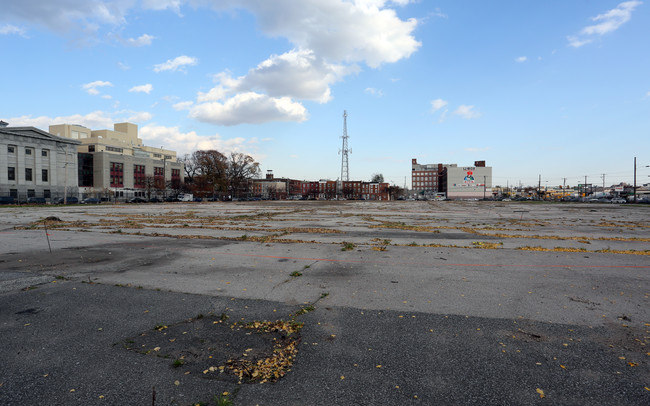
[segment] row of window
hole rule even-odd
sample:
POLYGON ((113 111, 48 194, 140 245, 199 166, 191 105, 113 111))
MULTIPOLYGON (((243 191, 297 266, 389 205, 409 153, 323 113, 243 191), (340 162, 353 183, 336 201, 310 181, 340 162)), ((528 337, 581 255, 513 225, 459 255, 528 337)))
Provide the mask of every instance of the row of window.
MULTIPOLYGON (((124 171, 124 163, 119 163, 111 162, 110 169, 110 187, 123 187, 124 171)), ((144 188, 146 178, 144 165, 134 165, 134 188, 144 188)), ((164 180, 164 168, 160 167, 154 167, 154 178, 159 181, 164 180)), ((171 169, 171 181, 180 181, 180 169, 171 169)))
MULTIPOLYGON (((15 154, 17 150, 17 146, 13 145, 8 145, 7 150, 8 154, 15 154)), ((34 148, 29 147, 25 147, 25 155, 34 155, 34 148)), ((41 156, 46 157, 49 155, 49 150, 45 149, 41 149, 41 156)))
MULTIPOLYGON (((8 167, 8 181, 16 181, 16 167, 8 167)), ((29 182, 33 181, 33 168, 25 168, 25 181, 29 182)), ((44 183, 49 181, 49 169, 42 169, 41 174, 41 179, 44 183)))
MULTIPOLYGON (((10 189, 9 194, 9 196, 14 198, 17 199, 18 197, 18 190, 16 189, 10 189)), ((51 192, 49 189, 45 189, 44 191, 43 189, 43 197, 47 199, 51 198, 51 192)), ((27 192, 27 197, 36 197, 36 194, 34 189, 28 189, 27 192)))

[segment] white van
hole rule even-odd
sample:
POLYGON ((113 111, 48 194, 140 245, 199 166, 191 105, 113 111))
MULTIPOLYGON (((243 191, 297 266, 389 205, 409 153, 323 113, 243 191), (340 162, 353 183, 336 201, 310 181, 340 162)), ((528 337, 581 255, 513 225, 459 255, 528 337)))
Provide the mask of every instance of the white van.
POLYGON ((193 201, 193 194, 180 194, 177 196, 177 200, 179 201, 183 201, 188 202, 193 201))

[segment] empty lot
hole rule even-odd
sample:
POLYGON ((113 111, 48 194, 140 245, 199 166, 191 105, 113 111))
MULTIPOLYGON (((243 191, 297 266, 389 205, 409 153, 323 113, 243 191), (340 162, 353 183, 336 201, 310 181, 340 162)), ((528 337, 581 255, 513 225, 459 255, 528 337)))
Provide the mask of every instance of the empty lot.
MULTIPOLYGON (((157 404, 194 404, 226 391, 235 404, 528 404, 549 401, 554 404, 647 404, 650 399, 648 357, 650 334, 650 213, 645 206, 495 202, 405 202, 252 202, 2 208, 0 257, 1 329, 7 345, 0 351, 8 366, 0 377, 0 403, 9 404, 44 401, 54 404, 140 404, 151 402, 155 386, 157 404), (239 381, 234 366, 250 348, 256 361, 268 359, 274 348, 262 340, 236 355, 219 353, 223 359, 207 358, 214 348, 233 345, 256 331, 225 334, 209 348, 190 343, 195 356, 180 358, 186 349, 156 344, 157 351, 130 351, 126 342, 161 325, 181 331, 186 321, 198 327, 198 315, 209 317, 235 332, 234 322, 291 320, 304 324, 293 344, 298 348, 280 380, 262 383, 252 377, 239 381)), ((188 334, 206 338, 191 328, 188 334)))

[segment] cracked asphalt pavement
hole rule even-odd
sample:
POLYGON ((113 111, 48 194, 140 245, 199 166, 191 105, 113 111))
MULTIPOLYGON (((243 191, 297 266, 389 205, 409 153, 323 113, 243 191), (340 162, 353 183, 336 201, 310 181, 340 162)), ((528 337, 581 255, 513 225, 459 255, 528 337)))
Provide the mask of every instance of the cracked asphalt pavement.
POLYGON ((0 223, 0 360, 0 404, 105 405, 177 405, 210 404, 214 396, 225 394, 236 405, 286 405, 469 404, 646 405, 650 403, 650 225, 648 207, 587 204, 538 204, 477 202, 249 202, 224 203, 49 207, 3 207, 0 223), (275 349, 269 337, 235 327, 248 323, 291 319, 303 326, 295 338, 298 350, 289 372, 275 382, 244 381, 240 384, 224 366, 226 358, 241 356, 271 357, 275 349), (222 321, 217 334, 207 329, 206 320, 222 321))

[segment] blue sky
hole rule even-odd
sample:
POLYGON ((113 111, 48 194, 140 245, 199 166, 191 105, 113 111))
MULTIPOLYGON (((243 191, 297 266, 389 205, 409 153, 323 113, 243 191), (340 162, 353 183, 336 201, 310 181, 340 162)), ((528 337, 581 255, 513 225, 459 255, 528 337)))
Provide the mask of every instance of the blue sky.
POLYGON ((650 182, 650 108, 650 4, 638 1, 549 0, 545 1, 417 0, 27 0, 4 1, 0 18, 0 47, 5 61, 0 65, 4 96, 0 104, 0 118, 13 126, 32 125, 46 130, 50 124, 75 123, 94 129, 112 128, 114 122, 130 121, 138 125, 145 144, 177 150, 180 156, 198 149, 246 152, 277 176, 311 180, 340 178, 343 111, 348 111, 349 169, 351 180, 369 180, 373 173, 382 173, 388 182, 410 186, 410 159, 417 158, 419 163, 454 163, 466 167, 481 159, 493 167, 494 185, 536 185, 541 174, 543 185, 575 185, 587 176, 589 183, 608 184, 633 181, 633 158, 638 157, 638 184, 650 182))

